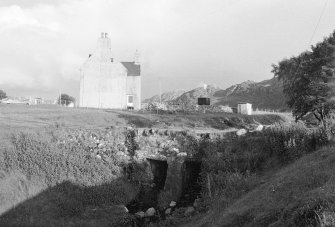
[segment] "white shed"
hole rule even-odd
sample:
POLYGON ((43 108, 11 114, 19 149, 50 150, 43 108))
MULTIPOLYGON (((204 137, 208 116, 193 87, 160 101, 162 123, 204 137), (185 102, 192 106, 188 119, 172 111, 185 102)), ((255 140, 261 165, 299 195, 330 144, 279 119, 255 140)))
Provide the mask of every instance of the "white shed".
POLYGON ((248 103, 238 103, 237 106, 237 113, 241 114, 252 115, 252 104, 248 103))

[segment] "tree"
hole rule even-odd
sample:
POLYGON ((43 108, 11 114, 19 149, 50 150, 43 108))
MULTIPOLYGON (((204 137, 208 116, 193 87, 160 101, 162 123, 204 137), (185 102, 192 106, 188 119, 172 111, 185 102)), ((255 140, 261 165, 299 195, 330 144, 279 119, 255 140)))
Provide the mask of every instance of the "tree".
POLYGON ((334 89, 335 49, 335 30, 330 36, 326 38, 321 42, 311 47, 311 50, 302 53, 298 56, 280 61, 278 65, 272 65, 274 76, 283 82, 283 90, 288 105, 292 110, 296 120, 303 118, 307 114, 312 113, 317 120, 323 125, 325 125, 325 120, 335 108, 334 89))
POLYGON ((0 90, 0 100, 5 99, 3 98, 7 98, 7 97, 6 93, 2 90, 0 90))
POLYGON ((61 94, 59 98, 58 99, 57 103, 59 104, 66 105, 70 105, 68 104, 73 103, 75 102, 75 98, 71 96, 70 96, 67 94, 61 94))

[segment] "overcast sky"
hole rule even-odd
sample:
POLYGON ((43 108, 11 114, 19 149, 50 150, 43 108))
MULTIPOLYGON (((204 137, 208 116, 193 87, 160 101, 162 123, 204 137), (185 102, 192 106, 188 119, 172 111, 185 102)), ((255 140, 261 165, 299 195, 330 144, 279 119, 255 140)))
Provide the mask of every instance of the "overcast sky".
MULTIPOLYGON (((162 90, 190 89, 198 86, 202 83, 212 84, 224 88, 248 80, 259 81, 272 78, 271 65, 285 58, 307 50, 326 0, 147 0, 0 0, 0 88, 12 96, 32 96, 50 98, 56 98, 60 90, 75 97, 79 97, 79 70, 83 62, 94 49, 101 32, 107 32, 112 40, 112 50, 115 60, 124 61, 132 61, 136 48, 141 52, 142 72, 142 98, 159 93, 158 81, 162 80, 162 90)), ((314 44, 330 34, 335 28, 335 1, 329 0, 311 43, 314 44)))

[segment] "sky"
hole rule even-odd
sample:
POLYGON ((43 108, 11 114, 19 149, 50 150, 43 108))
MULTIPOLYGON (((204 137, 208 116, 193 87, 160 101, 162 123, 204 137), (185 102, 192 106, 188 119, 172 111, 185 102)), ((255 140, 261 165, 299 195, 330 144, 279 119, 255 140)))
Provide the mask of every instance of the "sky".
POLYGON ((335 30, 335 1, 319 0, 56 0, 0 0, 0 89, 5 91, 10 96, 41 97, 54 100, 60 92, 79 98, 79 86, 80 68, 89 54, 93 52, 101 32, 107 32, 112 41, 111 46, 115 61, 133 61, 135 50, 138 49, 141 55, 142 79, 142 99, 159 93, 159 83, 163 92, 182 89, 192 89, 204 83, 224 88, 247 80, 260 81, 272 78, 271 65, 308 49, 310 45, 319 42, 335 30))

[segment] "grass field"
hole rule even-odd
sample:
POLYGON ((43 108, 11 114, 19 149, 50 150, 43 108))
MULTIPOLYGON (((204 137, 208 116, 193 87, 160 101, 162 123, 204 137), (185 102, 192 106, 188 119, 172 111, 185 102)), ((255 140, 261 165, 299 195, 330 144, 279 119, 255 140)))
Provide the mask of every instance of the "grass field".
POLYGON ((5 104, 0 104, 0 141, 2 145, 7 142, 3 139, 11 132, 17 132, 21 130, 37 130, 41 128, 46 128, 54 126, 65 128, 75 129, 79 128, 84 129, 93 129, 116 128, 130 126, 141 128, 161 128, 183 130, 196 130, 206 132, 221 130, 227 130, 242 128, 249 124, 261 124, 268 125, 282 121, 287 121, 287 117, 278 115, 270 114, 257 115, 251 116, 226 113, 204 114, 186 114, 182 113, 172 114, 159 114, 148 112, 134 112, 118 110, 87 109, 83 108, 67 108, 56 105, 38 105, 34 106, 5 104))
POLYGON ((134 112, 118 110, 84 109, 86 108, 66 108, 55 105, 41 105, 33 106, 0 104, 0 125, 4 130, 43 127, 57 124, 63 126, 71 128, 82 127, 89 128, 121 127, 131 124, 137 127, 163 127, 195 128, 193 127, 223 129, 231 127, 241 127, 246 124, 258 122, 262 124, 272 124, 284 119, 274 114, 267 114, 251 116, 227 113, 203 114, 197 114, 193 113, 187 114, 180 113, 174 114, 158 114, 147 112, 134 112))

